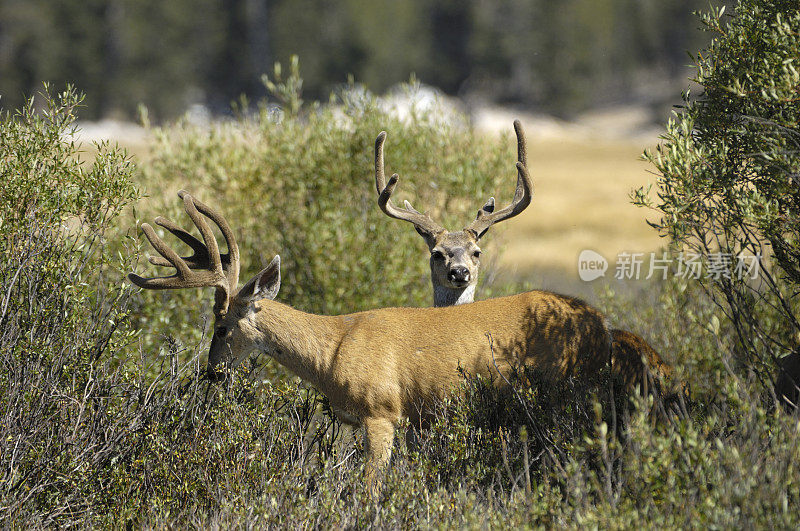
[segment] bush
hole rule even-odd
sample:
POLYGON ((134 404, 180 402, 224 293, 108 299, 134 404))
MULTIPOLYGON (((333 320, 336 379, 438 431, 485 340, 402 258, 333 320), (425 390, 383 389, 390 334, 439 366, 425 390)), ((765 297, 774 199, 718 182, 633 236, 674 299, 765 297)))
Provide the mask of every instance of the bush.
POLYGON ((0 519, 12 526, 121 525, 153 517, 166 522, 178 502, 196 512, 216 505, 221 493, 269 483, 262 473, 282 471, 285 477, 274 490, 284 496, 306 491, 302 479, 293 490, 285 486, 303 475, 304 463, 313 452, 324 461, 338 432, 324 417, 311 427, 312 413, 318 409, 319 396, 295 385, 261 386, 251 380, 238 380, 228 388, 213 390, 201 377, 200 352, 183 353, 175 343, 165 345, 166 356, 147 356, 137 349, 137 332, 130 327, 131 289, 121 282, 133 259, 122 244, 107 245, 106 237, 121 238, 112 230, 122 209, 138 195, 132 182, 133 166, 123 151, 99 144, 94 160, 85 164, 73 139, 75 112, 82 98, 70 89, 57 96, 42 94, 46 112, 36 113, 32 102, 17 114, 3 114, 0 126, 2 173, 9 186, 4 188, 0 248, 0 415, 0 466, 0 519), (261 468, 259 458, 274 459, 274 468, 261 468), (20 193, 13 202, 10 190, 20 193))
POLYGON ((794 350, 800 330, 797 293, 800 276, 800 210, 797 191, 800 166, 798 123, 800 119, 798 59, 800 55, 800 13, 795 2, 775 0, 743 0, 738 4, 734 17, 726 19, 723 7, 702 16, 704 26, 716 36, 708 49, 696 57, 696 81, 703 89, 698 97, 690 97, 687 91, 683 108, 669 124, 661 146, 646 155, 658 171, 658 200, 651 204, 644 189, 637 194, 638 203, 654 206, 663 216, 655 226, 662 235, 669 236, 678 251, 699 256, 707 269, 699 281, 724 311, 737 332, 739 359, 769 384, 773 360, 794 350), (761 257, 758 278, 736 271, 741 256, 743 267, 753 265, 748 256, 761 257))
MULTIPOLYGON (((431 306, 431 288, 423 241, 410 228, 384 215, 378 208, 374 174, 374 142, 380 130, 387 130, 386 157, 387 171, 400 173, 399 200, 408 199, 418 208, 428 210, 446 225, 460 228, 472 220, 481 204, 492 194, 508 201, 515 188, 515 156, 511 122, 507 141, 501 143, 479 136, 465 125, 465 118, 457 115, 441 121, 436 113, 412 111, 404 120, 381 108, 374 96, 353 84, 332 97, 332 105, 301 108, 297 87, 302 86, 296 68, 287 80, 268 81, 277 100, 285 103, 284 110, 263 102, 256 110, 243 109, 239 120, 201 128, 186 121, 156 131, 157 140, 151 160, 142 166, 142 182, 151 199, 138 210, 143 219, 162 214, 187 227, 191 227, 174 192, 184 187, 223 213, 237 235, 242 257, 242 282, 260 270, 277 253, 283 258, 280 300, 304 311, 329 314, 346 313, 386 306, 431 306)), ((143 294, 143 323, 157 324, 156 332, 171 335, 180 324, 201 322, 208 309, 209 295, 198 290, 143 294)), ((189 331, 179 334, 184 340, 198 339, 189 331)))
POLYGON ((0 174, 5 184, 0 194, 2 213, 0 228, 0 356, 4 370, 0 373, 2 461, 0 516, 44 524, 51 523, 55 517, 70 519, 92 506, 83 493, 97 478, 95 471, 119 453, 117 436, 128 428, 117 410, 126 408, 127 396, 117 394, 126 381, 124 371, 112 368, 123 362, 135 335, 127 326, 130 292, 119 283, 119 270, 129 266, 123 255, 114 255, 105 243, 106 232, 117 213, 137 196, 131 178, 133 167, 124 152, 100 144, 97 155, 90 165, 82 163, 73 139, 75 110, 82 100, 71 88, 55 97, 43 92, 44 113, 35 113, 32 101, 20 112, 0 116, 0 174))

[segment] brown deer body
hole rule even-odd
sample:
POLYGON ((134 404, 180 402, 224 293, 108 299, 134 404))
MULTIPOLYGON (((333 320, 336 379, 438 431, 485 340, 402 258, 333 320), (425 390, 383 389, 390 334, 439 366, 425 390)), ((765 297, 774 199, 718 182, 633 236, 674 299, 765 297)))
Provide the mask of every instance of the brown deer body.
MULTIPOLYGON (((517 163, 518 175, 516 191, 512 203, 498 212, 494 212, 495 200, 492 196, 478 212, 477 219, 460 231, 448 231, 426 214, 418 212, 406 201, 404 209, 395 207, 390 199, 399 177, 394 173, 387 186, 385 176, 383 147, 387 132, 381 132, 376 139, 375 150, 375 178, 380 208, 390 217, 412 223, 419 234, 425 239, 431 253, 430 263, 434 305, 438 307, 473 303, 479 275, 481 251, 477 243, 491 225, 518 215, 531 204, 533 185, 527 169, 527 150, 524 132, 520 121, 516 120, 513 125, 517 139, 517 163)), ((613 347, 611 358, 613 372, 622 379, 628 389, 632 389, 637 386, 653 388, 653 383, 644 380, 649 368, 658 375, 670 378, 672 370, 646 341, 637 335, 623 330, 612 329, 613 347)))
POLYGON ((607 363, 610 342, 602 314, 578 301, 545 292, 534 292, 476 302, 472 305, 441 308, 387 308, 337 316, 308 314, 266 298, 254 301, 246 297, 233 303, 230 313, 217 328, 241 331, 241 338, 231 340, 233 357, 228 356, 225 346, 213 345, 209 357, 209 370, 214 374, 220 364, 234 362, 253 350, 265 352, 326 395, 334 408, 350 424, 355 419, 381 418, 396 423, 403 417, 418 423, 435 399, 441 398, 462 379, 460 371, 498 378, 498 371, 507 377, 514 366, 523 363, 554 379, 595 372, 607 363))
MULTIPOLYGON (((262 351, 325 393, 341 420, 365 427, 368 475, 373 494, 378 490, 375 471, 389 460, 395 426, 405 416, 418 423, 434 399, 444 396, 460 379, 460 370, 485 375, 499 371, 506 376, 512 365, 522 363, 554 378, 593 373, 606 364, 612 343, 602 314, 576 299, 538 291, 463 305, 439 308, 388 308, 338 316, 311 315, 274 301, 280 287, 280 261, 277 255, 269 265, 237 291, 239 254, 233 234, 223 217, 182 190, 185 208, 202 235, 204 243, 169 221, 158 217, 155 222, 170 231, 195 250, 192 257, 180 257, 163 242, 148 224, 141 225, 146 237, 164 258, 150 257, 151 264, 173 266, 177 272, 169 277, 143 278, 130 273, 131 282, 146 289, 169 289, 207 286, 216 288, 214 333, 209 352, 208 375, 218 377, 222 366, 233 367, 254 350, 262 351), (203 216, 212 219, 220 228, 228 244, 228 254, 221 255, 213 235, 203 216)), ((493 379, 500 385, 504 378, 493 379)))

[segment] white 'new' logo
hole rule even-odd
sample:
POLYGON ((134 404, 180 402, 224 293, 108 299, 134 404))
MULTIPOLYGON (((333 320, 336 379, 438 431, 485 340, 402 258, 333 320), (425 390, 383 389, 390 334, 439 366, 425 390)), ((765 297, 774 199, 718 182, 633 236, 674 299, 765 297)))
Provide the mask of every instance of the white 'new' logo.
POLYGON ((608 262, 603 256, 596 252, 591 250, 582 250, 578 258, 578 270, 579 276, 582 280, 587 282, 592 281, 604 275, 608 267, 608 262))

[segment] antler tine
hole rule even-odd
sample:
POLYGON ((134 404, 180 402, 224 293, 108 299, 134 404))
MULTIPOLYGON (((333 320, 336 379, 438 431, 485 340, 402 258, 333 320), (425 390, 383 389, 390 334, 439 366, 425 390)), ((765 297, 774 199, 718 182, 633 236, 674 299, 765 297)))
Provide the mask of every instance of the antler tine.
MULTIPOLYGON (((176 236, 185 243, 190 246, 193 251, 193 256, 180 257, 190 269, 205 269, 209 267, 210 261, 207 249, 205 245, 192 235, 168 219, 159 216, 154 219, 156 224, 166 229, 176 236)), ((151 264, 159 266, 170 266, 172 262, 160 257, 151 256, 149 260, 151 264)))
POLYGON ((209 265, 208 269, 212 270, 225 277, 223 269, 218 245, 215 237, 211 229, 198 210, 195 204, 193 197, 185 191, 180 191, 179 196, 184 202, 184 209, 200 232, 209 255, 209 265))
MULTIPOLYGON (((231 289, 235 290, 238 285, 238 279, 240 268, 240 255, 238 245, 232 229, 223 216, 218 212, 202 202, 193 197, 185 190, 181 190, 177 193, 184 201, 186 196, 190 197, 193 205, 197 210, 210 219, 218 226, 226 242, 228 249, 228 254, 220 255, 216 241, 212 236, 213 243, 217 250, 216 255, 219 256, 221 263, 231 289)), ((203 222, 206 227, 208 226, 203 222)))
POLYGON ((486 231, 494 224, 516 216, 529 206, 532 198, 533 188, 532 180, 527 169, 527 155, 525 135, 520 120, 514 120, 514 127, 517 138, 517 148, 518 158, 516 165, 518 176, 515 193, 511 204, 494 213, 495 200, 492 196, 479 211, 475 220, 463 230, 472 231, 477 238, 481 238, 486 231))
POLYGON ((383 145, 387 135, 386 131, 381 131, 376 139, 375 146, 375 165, 376 187, 377 193, 381 194, 386 187, 384 168, 384 164, 383 145))
MULTIPOLYGON (((221 231, 228 247, 228 253, 219 254, 222 267, 228 279, 229 285, 233 287, 238 285, 239 262, 239 250, 233 232, 222 215, 190 195, 192 203, 196 210, 208 217, 217 224, 221 231)), ((155 219, 155 223, 168 230, 192 248, 194 255, 180 258, 186 263, 190 269, 209 269, 212 265, 209 251, 205 244, 183 229, 167 219, 160 216, 155 219)), ((149 260, 153 265, 162 266, 170 266, 171 262, 163 258, 150 256, 149 260)), ((178 194, 182 198, 190 194, 182 189, 178 194)))
POLYGON ((522 163, 527 168, 527 156, 526 141, 523 128, 522 127, 521 121, 517 119, 513 123, 515 133, 517 137, 517 141, 518 161, 522 163))
POLYGON ((399 178, 398 174, 394 173, 387 184, 385 180, 384 160, 383 151, 383 145, 386 138, 386 132, 382 131, 377 137, 375 145, 375 164, 376 188, 379 194, 378 203, 382 211, 390 217, 410 222, 420 231, 429 234, 435 234, 445 229, 434 221, 428 214, 422 213, 413 208, 409 202, 405 201, 405 208, 397 208, 391 200, 391 196, 395 189, 399 178))
POLYGON ((173 250, 164 243, 149 224, 143 222, 142 229, 146 237, 151 244, 168 262, 177 271, 174 275, 163 277, 153 277, 147 278, 131 273, 127 276, 133 284, 145 289, 171 289, 214 286, 219 285, 219 276, 212 271, 199 272, 191 270, 184 260, 173 250))

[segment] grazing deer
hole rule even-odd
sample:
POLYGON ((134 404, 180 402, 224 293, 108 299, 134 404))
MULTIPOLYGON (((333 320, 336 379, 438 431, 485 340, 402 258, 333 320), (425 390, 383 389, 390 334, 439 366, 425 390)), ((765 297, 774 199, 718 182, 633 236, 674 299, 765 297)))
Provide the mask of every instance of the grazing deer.
MULTIPOLYGON (((517 185, 511 204, 494 213, 495 200, 492 196, 478 212, 476 219, 460 231, 450 232, 436 222, 426 213, 420 213, 405 200, 405 208, 398 208, 390 200, 398 181, 398 174, 394 173, 387 184, 385 177, 383 148, 387 133, 383 130, 377 137, 375 145, 375 182, 378 195, 378 204, 382 211, 390 217, 410 222, 424 239, 430 250, 430 265, 434 296, 434 306, 439 307, 472 303, 477 285, 481 254, 478 242, 492 225, 515 216, 522 212, 531 203, 533 186, 527 168, 527 153, 525 136, 520 120, 515 120, 513 124, 517 140, 517 185)), ((653 387, 654 381, 644 381, 648 368, 665 377, 671 377, 672 370, 646 341, 640 337, 624 330, 612 329, 613 345, 611 362, 614 373, 621 377, 627 388, 631 389, 637 385, 653 387), (647 366, 642 363, 642 357, 646 360, 647 366)))
POLYGON ((231 228, 221 215, 183 191, 179 192, 186 211, 202 235, 202 242, 170 221, 158 216, 154 222, 181 239, 194 251, 191 257, 181 257, 163 242, 149 224, 142 223, 142 231, 161 257, 150 257, 151 264, 175 268, 172 276, 145 278, 129 273, 130 282, 147 289, 215 287, 214 330, 208 357, 208 375, 213 379, 220 378, 222 366, 234 367, 253 351, 262 351, 324 393, 342 422, 365 427, 366 471, 371 494, 376 495, 380 486, 376 473, 389 460, 395 427, 404 416, 416 424, 422 421, 433 402, 459 383, 462 370, 490 378, 500 386, 515 365, 523 364, 539 370, 545 377, 559 378, 594 373, 606 364, 612 343, 602 314, 579 300, 546 292, 536 291, 457 306, 438 308, 385 308, 338 316, 312 315, 274 301, 280 286, 280 260, 277 255, 270 264, 237 290, 239 270, 239 251, 231 228), (218 225, 227 243, 228 253, 222 254, 204 215, 218 225))

